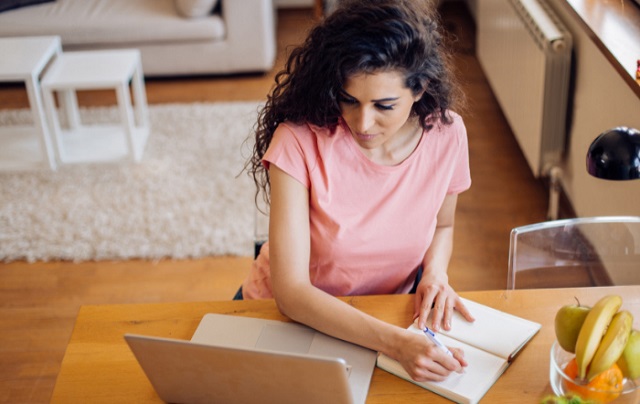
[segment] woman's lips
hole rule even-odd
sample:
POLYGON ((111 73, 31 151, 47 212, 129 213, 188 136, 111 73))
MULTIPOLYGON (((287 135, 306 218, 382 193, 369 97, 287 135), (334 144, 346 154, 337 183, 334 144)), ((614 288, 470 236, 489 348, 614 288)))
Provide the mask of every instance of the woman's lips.
POLYGON ((357 133, 357 137, 362 140, 367 141, 373 140, 376 136, 376 135, 369 134, 357 133))

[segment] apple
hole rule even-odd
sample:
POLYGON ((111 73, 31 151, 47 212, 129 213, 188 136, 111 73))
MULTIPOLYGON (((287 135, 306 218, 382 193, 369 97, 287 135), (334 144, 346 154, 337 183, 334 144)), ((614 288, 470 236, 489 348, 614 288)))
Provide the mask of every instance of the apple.
POLYGON ((558 343, 564 350, 575 354, 575 348, 579 333, 587 315, 590 311, 590 307, 580 305, 578 301, 578 304, 566 305, 560 308, 555 317, 555 332, 558 343))
POLYGON ((640 377, 640 331, 633 329, 630 334, 626 345, 621 357, 618 359, 617 363, 622 371, 624 376, 630 379, 634 380, 640 377))
POLYGON ((539 404, 594 404, 593 401, 583 399, 579 396, 575 395, 569 395, 559 396, 551 395, 544 398, 539 404))

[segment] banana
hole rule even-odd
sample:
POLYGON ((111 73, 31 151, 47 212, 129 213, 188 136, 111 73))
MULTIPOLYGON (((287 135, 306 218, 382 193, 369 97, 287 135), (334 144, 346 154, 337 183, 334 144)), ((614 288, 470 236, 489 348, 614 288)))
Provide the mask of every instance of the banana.
POLYGON ((580 330, 576 344, 576 360, 578 367, 578 374, 579 378, 585 380, 587 373, 587 368, 591 362, 600 343, 607 327, 614 315, 622 305, 622 300, 620 296, 616 295, 607 295, 599 300, 592 308, 586 318, 580 330))
POLYGON ((615 314, 611 321, 607 330, 588 368, 587 378, 590 382, 595 376, 608 369, 620 358, 627 344, 632 327, 633 317, 629 311, 624 310, 615 314))

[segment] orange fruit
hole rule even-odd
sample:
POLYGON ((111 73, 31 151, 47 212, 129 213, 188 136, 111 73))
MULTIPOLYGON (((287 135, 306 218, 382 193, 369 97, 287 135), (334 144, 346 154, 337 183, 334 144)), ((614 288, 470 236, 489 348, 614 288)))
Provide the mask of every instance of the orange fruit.
POLYGON ((605 371, 599 374, 588 383, 581 382, 578 377, 578 366, 574 357, 565 367, 564 372, 572 381, 565 381, 565 385, 566 389, 586 400, 590 400, 599 403, 608 403, 616 399, 621 393, 623 389, 623 381, 624 377, 620 368, 615 364, 605 371))

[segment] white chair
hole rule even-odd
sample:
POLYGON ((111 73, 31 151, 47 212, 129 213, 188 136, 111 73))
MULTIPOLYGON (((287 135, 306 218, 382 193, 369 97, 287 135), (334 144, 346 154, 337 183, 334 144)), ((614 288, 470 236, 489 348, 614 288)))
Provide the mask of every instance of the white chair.
POLYGON ((556 220, 514 228, 511 233, 510 242, 507 289, 551 288, 640 284, 640 217, 616 216, 614 217, 593 217, 556 220))

